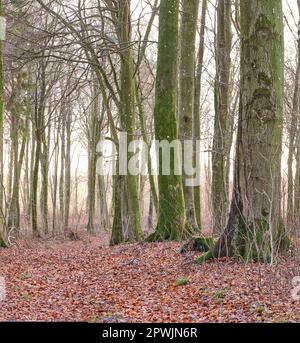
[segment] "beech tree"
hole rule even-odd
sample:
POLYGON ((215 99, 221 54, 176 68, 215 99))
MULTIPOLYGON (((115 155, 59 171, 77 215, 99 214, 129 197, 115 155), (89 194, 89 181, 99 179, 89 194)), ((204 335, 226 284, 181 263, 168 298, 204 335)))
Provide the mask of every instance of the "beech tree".
POLYGON ((230 72, 231 64, 231 56, 230 58, 232 37, 231 28, 231 0, 218 0, 217 15, 216 53, 216 71, 214 97, 215 95, 215 106, 214 129, 212 156, 212 187, 211 191, 212 205, 213 228, 215 232, 221 232, 225 225, 227 214, 227 199, 228 195, 226 191, 226 175, 225 168, 226 160, 227 152, 229 148, 229 141, 228 137, 229 127, 230 72))
MULTIPOLYGON (((196 35, 199 4, 199 0, 184 0, 182 4, 182 12, 181 21, 180 40, 179 87, 179 109, 178 107, 180 122, 180 138, 182 143, 182 147, 184 147, 184 140, 193 140, 194 114, 195 75, 195 43, 196 35)), ((185 170, 183 170, 183 186, 186 212, 187 222, 191 227, 193 231, 198 232, 198 225, 196 217, 194 201, 194 186, 188 185, 187 182, 191 175, 186 175, 185 170)), ((198 155, 201 152, 197 152, 198 155)))
POLYGON ((283 68, 284 64, 283 47, 283 17, 281 0, 252 0, 254 1, 240 1, 241 39, 241 55, 240 66, 241 70, 240 93, 240 104, 235 163, 234 187, 230 213, 226 228, 214 248, 200 257, 198 261, 201 262, 213 256, 223 256, 234 255, 241 256, 247 260, 260 259, 267 261, 272 261, 276 249, 288 249, 290 242, 282 222, 280 201, 281 185, 281 162, 283 111, 283 85, 284 77, 283 68))
MULTIPOLYGON (((157 61, 156 86, 155 105, 154 114, 155 134, 156 140, 160 141, 165 140, 171 142, 178 139, 178 126, 176 110, 177 96, 178 72, 178 62, 177 64, 179 39, 178 24, 179 0, 162 0, 160 5, 159 24, 158 52, 157 61)), ((162 175, 162 151, 159 152, 159 164, 158 187, 159 191, 158 220, 155 233, 149 237, 149 240, 177 240, 182 238, 184 234, 186 222, 185 206, 182 183, 182 176, 174 174, 174 165, 178 163, 179 156, 174 148, 170 154, 170 175, 162 175)))
MULTIPOLYGON (((121 60, 120 81, 120 118, 121 130, 127 133, 127 148, 134 139, 135 129, 135 91, 133 61, 132 51, 130 46, 131 38, 130 7, 130 0, 120 0, 118 3, 118 34, 120 42, 120 56, 121 60)), ((137 185, 137 176, 129 174, 127 176, 119 175, 117 179, 118 183, 116 184, 115 197, 123 197, 120 201, 116 198, 116 205, 119 201, 121 206, 117 206, 115 210, 115 217, 119 217, 121 220, 114 221, 114 225, 120 226, 113 229, 113 233, 117 231, 116 237, 121 237, 120 227, 122 225, 123 238, 125 235, 125 240, 141 240, 142 236, 140 206, 137 185)), ((131 159, 132 153, 128 153, 127 157, 127 162, 131 159)), ((117 239, 112 236, 112 242, 117 244, 117 239)))
MULTIPOLYGON (((218 243, 203 259, 211 256, 238 255, 250 259, 272 260, 276 251, 289 245, 289 238, 284 227, 291 228, 280 206, 287 204, 287 212, 296 218, 299 211, 300 150, 299 145, 299 65, 295 69, 294 62, 298 56, 287 57, 286 72, 283 76, 283 30, 281 1, 261 0, 243 1, 221 0, 210 2, 206 0, 141 0, 138 7, 134 0, 80 0, 71 4, 66 0, 5 2, 8 31, 5 49, 0 48, 5 55, 5 88, 2 59, 0 67, 0 133, 2 220, 0 243, 5 241, 9 232, 38 234, 42 236, 66 234, 79 227, 91 234, 97 234, 104 230, 109 236, 111 245, 143 240, 148 235, 147 241, 200 239, 206 249, 213 239, 205 236, 210 229, 221 236, 218 243), (129 170, 119 172, 119 167, 132 162, 141 148, 136 146, 125 155, 117 153, 141 138, 148 149, 148 161, 140 160, 135 164, 143 167, 143 175, 131 175, 129 170), (192 160, 197 169, 200 155, 201 173, 205 170, 207 177, 193 188, 190 183, 194 178, 186 169, 185 142, 193 140, 192 160), (280 176, 283 138, 289 139, 288 172, 288 199, 282 194, 286 180, 280 176), (111 141, 117 149, 107 159, 101 159, 101 167, 108 175, 96 175, 99 158, 98 141, 111 141), (161 143, 157 148, 160 163, 152 163, 150 147, 153 139, 161 143), (165 168, 169 160, 162 145, 167 145, 170 153, 170 174, 165 168), (283 98, 284 76, 286 83, 287 103, 283 98), (231 144, 235 148, 234 165, 231 161, 231 144), (156 18, 159 14, 159 23, 156 31, 156 18), (6 105, 3 111, 4 89, 6 105), (127 143, 121 140, 127 133, 127 143), (77 160, 76 171, 71 170, 77 160), (152 173, 158 166, 158 175, 152 173)), ((296 26, 290 25, 289 30, 292 34, 296 26)))

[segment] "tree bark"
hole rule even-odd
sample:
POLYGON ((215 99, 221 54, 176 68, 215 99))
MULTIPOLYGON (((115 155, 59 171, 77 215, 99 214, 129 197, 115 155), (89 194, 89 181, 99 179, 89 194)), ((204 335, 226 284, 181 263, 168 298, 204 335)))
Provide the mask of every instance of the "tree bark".
MULTIPOLYGON (((41 62, 37 74, 37 85, 35 91, 35 108, 33 122, 34 122, 35 138, 35 153, 33 165, 32 184, 31 207, 32 226, 32 230, 34 235, 39 235, 37 203, 38 199, 38 190, 39 172, 39 168, 41 164, 41 160, 44 158, 43 151, 43 136, 44 126, 45 94, 46 90, 45 67, 44 63, 41 62)), ((45 174, 43 174, 43 182, 48 181, 45 178, 45 174)), ((45 166, 45 161, 43 161, 43 166, 45 166)), ((43 219, 43 225, 44 223, 44 218, 43 219)))
POLYGON ((65 131, 66 125, 66 120, 67 104, 65 99, 63 99, 62 102, 60 111, 60 115, 61 135, 60 158, 60 166, 59 189, 59 198, 60 220, 60 228, 63 233, 65 229, 64 225, 65 211, 65 199, 64 195, 65 183, 65 171, 66 149, 66 135, 65 131))
MULTIPOLYGON (((183 152, 185 141, 193 139, 194 115, 194 103, 195 81, 195 43, 197 27, 199 0, 184 0, 182 4, 181 30, 180 35, 180 55, 179 78, 179 103, 180 133, 179 135, 181 140, 183 152)), ((194 186, 187 184, 191 181, 191 177, 195 178, 195 176, 187 175, 185 168, 183 168, 183 187, 185 203, 186 216, 187 222, 191 227, 193 233, 199 232, 196 216, 194 202, 194 186)), ((195 162, 193 150, 192 160, 195 162)), ((196 147, 193 144, 193 149, 196 147)))
POLYGON ((199 258, 199 263, 210 257, 234 255, 241 256, 247 260, 255 259, 272 262, 277 249, 287 249, 290 243, 281 221, 280 196, 282 135, 283 115, 283 84, 284 80, 283 69, 284 64, 283 51, 283 17, 281 0, 254 0, 250 2, 241 0, 241 75, 240 88, 241 92, 238 131, 236 152, 234 190, 229 219, 225 230, 213 250, 199 258))
MULTIPOLYGON (((4 235, 4 229, 5 225, 4 221, 5 221, 3 204, 4 196, 4 186, 3 181, 4 183, 3 173, 4 169, 3 168, 3 135, 4 113, 4 77, 3 54, 3 43, 4 42, 0 41, 0 247, 5 246, 4 235)), ((4 14, 3 13, 3 2, 4 1, 0 0, 0 15, 4 14)))
POLYGON ((95 232, 95 212, 96 190, 96 161, 97 163, 96 149, 98 132, 97 125, 97 117, 100 115, 99 104, 98 88, 94 83, 92 92, 93 96, 93 101, 91 109, 88 132, 88 149, 89 153, 88 168, 88 218, 87 231, 92 234, 96 233, 95 232))
MULTIPOLYGON (((201 87, 202 75, 203 65, 203 61, 205 45, 205 28, 206 24, 207 4, 207 0, 202 0, 201 20, 200 29, 200 38, 199 45, 197 66, 195 79, 194 112, 194 142, 200 141, 201 137, 201 114, 200 109, 201 87)), ((194 187, 194 203, 197 222, 198 227, 201 231, 202 226, 201 223, 201 189, 200 185, 194 187)), ((200 154, 200 151, 197 151, 197 145, 193 148, 196 152, 196 154, 200 154)), ((194 159, 196 161, 196 155, 194 159)))
POLYGON ((220 233, 224 228, 226 223, 227 205, 226 180, 225 161, 229 144, 228 140, 229 122, 229 105, 230 77, 231 57, 230 59, 232 37, 231 30, 231 0, 219 0, 217 10, 216 60, 215 98, 215 109, 214 132, 212 158, 212 204, 213 226, 214 232, 220 233))
POLYGON ((57 222, 57 203, 58 183, 58 170, 60 146, 59 147, 60 129, 60 124, 59 121, 55 131, 54 138, 55 143, 54 160, 53 172, 52 183, 52 207, 53 211, 52 216, 52 234, 53 236, 58 232, 57 227, 58 223, 57 222))
MULTIPOLYGON (((291 119, 289 134, 289 141, 288 166, 288 179, 287 214, 287 222, 289 227, 293 226, 295 225, 294 220, 299 217, 300 207, 300 159, 300 155, 299 142, 300 138, 299 129, 299 124, 300 96, 299 94, 300 90, 300 17, 299 19, 298 26, 297 49, 297 63, 293 99, 291 119), (296 148, 297 146, 296 163, 296 168, 295 179, 293 173, 293 165, 295 154, 296 148)), ((300 16, 300 0, 298 0, 298 11, 300 16)))
POLYGON ((67 112, 66 125, 66 143, 65 176, 65 188, 64 193, 65 197, 64 206, 64 228, 67 229, 69 228, 70 206, 71 194, 71 140, 71 136, 72 132, 71 128, 72 122, 72 111, 70 107, 67 112))
MULTIPOLYGON (((158 53, 157 61, 156 90, 154 115, 155 131, 155 136, 158 141, 166 140, 170 142, 178 139, 178 127, 176 111, 177 96, 178 66, 177 62, 178 56, 178 22, 179 0, 162 0, 160 5, 159 28, 158 53)), ((186 222, 185 207, 181 176, 175 174, 174 169, 174 165, 179 163, 179 157, 175 151, 171 152, 170 175, 162 175, 162 154, 160 150, 159 155, 159 167, 158 184, 159 194, 158 221, 155 233, 147 239, 151 241, 156 240, 179 240, 184 236, 186 222)))
MULTIPOLYGON (((23 162, 24 157, 28 133, 28 124, 29 124, 27 116, 24 120, 25 125, 22 134, 22 141, 20 150, 19 148, 19 139, 20 123, 22 120, 21 113, 17 113, 15 108, 12 108, 11 111, 12 118, 11 119, 11 138, 13 149, 12 148, 13 164, 13 181, 12 194, 10 198, 10 202, 8 211, 7 230, 15 229, 14 234, 18 234, 20 229, 20 201, 19 197, 20 189, 20 179, 23 162)), ((15 89, 19 88, 21 91, 21 85, 15 85, 15 89)), ((17 82, 21 84, 21 81, 17 82)), ((14 98, 13 101, 17 101, 14 98)))
MULTIPOLYGON (((120 54, 121 60, 120 83, 120 120, 121 130, 127 133, 128 136, 127 147, 129 146, 130 142, 134 140, 135 130, 135 89, 132 52, 132 48, 130 47, 131 37, 130 6, 130 0, 120 0, 118 17, 119 23, 119 35, 120 45, 122 49, 120 54)), ((126 229, 123 228, 123 233, 125 240, 134 241, 142 239, 141 219, 140 204, 137 186, 137 176, 129 174, 115 179, 122 182, 121 179, 124 179, 123 189, 121 194, 123 201, 123 205, 120 209, 117 205, 117 209, 122 211, 122 222, 125 223, 126 229)), ((129 161, 133 154, 128 152, 127 161, 129 161)), ((115 214, 120 215, 115 212, 115 214)))

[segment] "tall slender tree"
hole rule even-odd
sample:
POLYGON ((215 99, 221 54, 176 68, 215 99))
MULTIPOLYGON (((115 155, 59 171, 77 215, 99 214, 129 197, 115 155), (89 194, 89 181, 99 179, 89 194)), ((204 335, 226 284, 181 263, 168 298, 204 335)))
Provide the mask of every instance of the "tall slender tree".
MULTIPOLYGON (((35 108, 33 118, 35 133, 35 141, 36 139, 34 161, 32 179, 31 211, 32 221, 32 230, 35 235, 39 235, 37 202, 38 202, 39 169, 43 160, 42 167, 43 183, 48 182, 45 170, 45 166, 46 162, 42 159, 46 158, 43 154, 44 142, 45 118, 46 84, 46 65, 45 60, 40 60, 37 75, 37 84, 35 90, 35 108)), ((47 209, 47 202, 48 194, 45 194, 45 190, 41 194, 41 207, 43 224, 43 228, 46 234, 48 230, 47 209)), ((48 189, 48 187, 44 184, 44 188, 48 189)))
POLYGON ((299 144, 300 140, 299 129, 300 94, 300 0, 298 0, 298 11, 299 15, 298 26, 297 49, 297 62, 295 78, 294 91, 293 97, 291 118, 289 132, 289 143, 288 162, 287 160, 288 168, 288 186, 287 209, 287 220, 289 227, 294 225, 293 221, 298 217, 299 219, 300 205, 300 153, 299 144), (296 170, 295 177, 294 179, 293 166, 295 151, 296 153, 296 170))
MULTIPOLYGON (((4 223, 5 219, 3 215, 3 197, 4 191, 3 192, 4 183, 3 185, 4 180, 3 175, 4 170, 3 167, 3 134, 4 112, 4 77, 3 54, 3 41, 0 40, 0 246, 5 246, 4 237, 4 229, 5 225, 4 223)), ((3 2, 4 1, 0 0, 0 17, 3 13, 3 2)))
MULTIPOLYGON (((132 49, 130 45, 131 39, 130 0, 119 0, 118 5, 118 33, 120 44, 121 69, 120 74, 120 122, 122 131, 127 133, 127 148, 134 139, 135 131, 135 90, 133 60, 132 49)), ((117 183, 116 186, 120 189, 115 191, 115 216, 122 217, 122 222, 124 238, 131 241, 138 240, 142 238, 140 205, 137 184, 137 177, 128 173, 128 175, 123 175, 116 178, 117 183), (116 199, 120 194, 116 193, 120 191, 123 199, 116 199)), ((113 223, 120 228, 120 219, 113 223)), ((132 153, 128 152, 127 163, 132 156, 132 153)), ((116 236, 120 237, 119 228, 117 232, 119 232, 116 236)), ((116 232, 117 227, 114 228, 113 232, 116 232)), ((115 243, 115 239, 111 241, 115 243)))
MULTIPOLYGON (((197 65, 195 79, 195 84, 194 107, 194 133, 193 131, 194 142, 200 141, 201 137, 201 122, 200 118, 201 116, 200 107, 201 89, 203 66, 205 44, 205 28, 206 24, 207 4, 207 0, 202 0, 201 19, 199 39, 199 46, 197 60, 197 65)), ((198 228, 201 229, 201 188, 199 184, 194 187, 194 203, 197 222, 198 228)), ((200 153, 195 145, 194 149, 196 153, 200 153)))
MULTIPOLYGON (((180 122, 180 137, 182 145, 182 148, 184 148, 185 141, 192 141, 193 137, 194 117, 194 109, 195 73, 195 56, 196 52, 195 45, 197 26, 199 4, 199 0, 184 0, 182 4, 181 26, 180 35, 180 53, 179 76, 179 109, 178 107, 180 122)), ((194 184, 188 184, 191 178, 191 175, 187 175, 186 171, 183 167, 183 185, 187 222, 195 232, 199 231, 196 216, 194 202, 194 184)), ((193 155, 190 155, 191 159, 193 159, 193 155)))
POLYGON ((88 218, 87 231, 90 233, 95 233, 95 213, 96 191, 96 167, 97 159, 96 150, 97 140, 99 133, 97 122, 100 114, 99 105, 100 107, 97 83, 94 83, 92 87, 92 105, 90 111, 90 116, 88 126, 88 151, 89 155, 88 164, 88 197, 87 201, 88 207, 88 218))
POLYGON ((216 66, 215 89, 215 108, 214 131, 212 157, 212 188, 211 192, 213 216, 214 231, 220 233, 225 226, 227 207, 226 180, 225 165, 225 160, 227 155, 228 145, 229 117, 229 99, 230 85, 229 87, 231 61, 230 57, 232 36, 231 29, 231 0, 218 0, 217 15, 216 53, 216 66))
POLYGON ((72 108, 69 107, 68 112, 67 110, 66 125, 66 154, 65 159, 66 157, 65 166, 65 187, 64 194, 65 198, 64 205, 64 228, 67 229, 69 228, 70 211, 71 193, 71 148, 72 142, 71 138, 72 132, 72 108))
POLYGON ((20 201, 19 197, 20 189, 20 179, 26 144, 27 138, 28 114, 27 110, 20 102, 26 84, 24 82, 28 75, 19 73, 13 78, 12 85, 13 91, 7 105, 8 110, 10 111, 11 117, 10 123, 11 123, 10 135, 12 144, 12 152, 11 157, 13 160, 13 178, 12 193, 10 197, 10 201, 8 211, 7 226, 8 230, 14 230, 14 234, 18 234, 20 229, 20 201), (21 148, 19 144, 20 135, 22 138, 21 148))

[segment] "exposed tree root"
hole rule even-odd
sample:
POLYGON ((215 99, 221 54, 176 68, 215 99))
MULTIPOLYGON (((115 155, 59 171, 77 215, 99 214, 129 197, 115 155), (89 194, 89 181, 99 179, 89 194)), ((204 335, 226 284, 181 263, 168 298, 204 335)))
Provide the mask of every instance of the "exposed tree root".
POLYGON ((0 237, 0 248, 7 248, 8 247, 4 240, 0 237))
POLYGON ((260 222, 260 225, 256 225, 255 231, 250 225, 246 231, 244 226, 242 230, 231 230, 231 232, 225 231, 214 245, 210 247, 210 249, 196 259, 196 262, 200 264, 206 262, 207 260, 215 258, 230 257, 241 259, 246 262, 255 261, 260 261, 266 263, 274 262, 277 254, 282 253, 283 254, 290 251, 292 246, 291 240, 283 226, 279 231, 279 233, 273 242, 268 234, 267 228, 265 224, 260 222))
POLYGON ((213 248, 215 244, 214 238, 210 237, 206 237, 202 235, 200 236, 194 236, 189 239, 180 249, 180 253, 185 253, 189 251, 193 251, 206 252, 213 248))

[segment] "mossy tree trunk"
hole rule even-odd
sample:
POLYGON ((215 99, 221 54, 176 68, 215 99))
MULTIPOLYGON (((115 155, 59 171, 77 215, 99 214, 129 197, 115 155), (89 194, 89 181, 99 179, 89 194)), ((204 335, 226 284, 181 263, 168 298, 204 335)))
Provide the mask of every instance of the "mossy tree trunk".
MULTIPOLYGON (((205 28, 206 24, 207 4, 207 0, 202 0, 202 2, 200 32, 199 47, 197 59, 197 65, 195 79, 195 84, 194 107, 194 130, 193 134, 195 143, 201 139, 201 115, 200 108, 201 86, 202 76, 203 64, 205 41, 205 28)), ((201 189, 200 185, 194 187, 194 203, 197 223, 199 230, 202 227, 201 222, 201 189)), ((194 147, 196 153, 201 153, 197 151, 197 146, 194 147)), ((195 158, 196 161, 196 155, 195 158)))
POLYGON ((214 232, 220 233, 225 226, 226 220, 227 205, 226 182, 226 168, 225 163, 229 142, 228 143, 229 119, 230 79, 231 57, 230 59, 232 37, 231 28, 231 0, 219 0, 217 10, 217 24, 216 47, 216 64, 215 95, 215 112, 214 129, 212 159, 212 188, 211 192, 212 202, 213 228, 214 232))
POLYGON ((212 251, 200 258, 200 262, 211 256, 217 256, 236 255, 241 256, 247 260, 256 259, 267 261, 271 261, 277 248, 287 248, 289 241, 281 222, 280 199, 281 177, 280 173, 281 165, 282 132, 283 116, 283 83, 284 79, 283 70, 284 61, 283 56, 283 23, 282 4, 281 0, 252 0, 250 2, 241 0, 241 75, 240 88, 241 92, 235 168, 234 193, 227 227, 212 251))
MULTIPOLYGON (((184 148, 184 140, 193 140, 194 114, 195 66, 195 43, 197 27, 199 0, 184 0, 182 4, 181 26, 180 37, 180 53, 179 76, 179 119, 180 117, 179 133, 182 144, 182 148, 184 148)), ((187 223, 189 224, 194 232, 199 231, 196 216, 194 202, 194 187, 188 184, 191 178, 191 175, 187 175, 186 171, 183 167, 183 185, 187 223)))
MULTIPOLYGON (((155 132, 156 140, 160 141, 163 140, 172 141, 178 139, 178 126, 176 112, 177 95, 176 92, 178 77, 178 24, 179 0, 162 0, 160 5, 159 26, 158 54, 157 63, 156 86, 155 106, 154 113, 155 132)), ((181 176, 175 175, 174 170, 174 163, 178 163, 178 157, 175 150, 170 153, 170 175, 162 175, 162 152, 159 153, 159 166, 158 186, 159 192, 158 221, 155 233, 149 237, 149 240, 177 240, 182 238, 185 230, 186 219, 184 199, 181 176)))
MULTIPOLYGON (((124 176, 117 174, 113 176, 113 202, 114 214, 113 218, 112 231, 110 241, 110 245, 117 245, 124 242, 123 228, 122 217, 122 198, 124 194, 124 176)), ((119 167, 119 159, 117 155, 117 159, 115 167, 117 171, 119 167)))
POLYGON ((92 87, 93 105, 92 103, 91 109, 88 128, 88 155, 89 153, 88 162, 88 196, 87 200, 88 212, 88 218, 87 231, 91 234, 95 234, 95 213, 96 191, 96 169, 97 157, 96 152, 97 140, 99 135, 98 124, 98 117, 100 114, 100 101, 96 82, 92 87))
POLYGON ((20 95, 22 87, 21 86, 21 78, 18 74, 12 81, 15 92, 11 96, 8 102, 10 114, 10 139, 11 143, 10 164, 12 167, 12 182, 11 193, 9 197, 8 215, 7 222, 7 230, 14 230, 14 234, 18 234, 20 226, 20 217, 19 194, 19 171, 18 167, 19 145, 19 134, 21 117, 21 113, 22 105, 21 107, 18 101, 18 98, 20 95))
MULTIPOLYGON (((118 3, 119 40, 121 49, 120 56, 121 60, 120 83, 120 123, 122 131, 127 133, 127 147, 134 140, 135 130, 135 93, 134 70, 131 43, 131 35, 130 0, 120 0, 118 3)), ((141 221, 140 204, 137 185, 137 176, 129 173, 126 175, 118 175, 115 179, 115 189, 114 193, 115 203, 115 216, 120 217, 113 222, 113 233, 117 233, 115 238, 110 239, 112 244, 118 243, 120 236, 120 225, 122 225, 123 235, 125 240, 134 241, 142 239, 141 221), (118 188, 121 193, 117 194, 118 188), (121 195, 121 199, 117 198, 121 195)), ((127 161, 134 155, 128 152, 127 161)))
MULTIPOLYGON (((13 108, 10 109, 12 117, 11 120, 11 137, 13 149, 12 151, 13 155, 13 181, 12 194, 10 198, 10 202, 8 212, 7 226, 8 230, 14 229, 14 234, 18 234, 20 229, 20 201, 19 197, 20 189, 20 179, 23 162, 28 135, 29 125, 29 121, 27 115, 26 118, 21 118, 21 113, 17 113, 18 104, 16 99, 12 99, 14 100, 13 108), (22 131, 22 140, 21 147, 19 147, 19 138, 21 126, 22 119, 25 125, 22 131)), ((15 85, 15 89, 21 90, 21 86, 15 85)))

